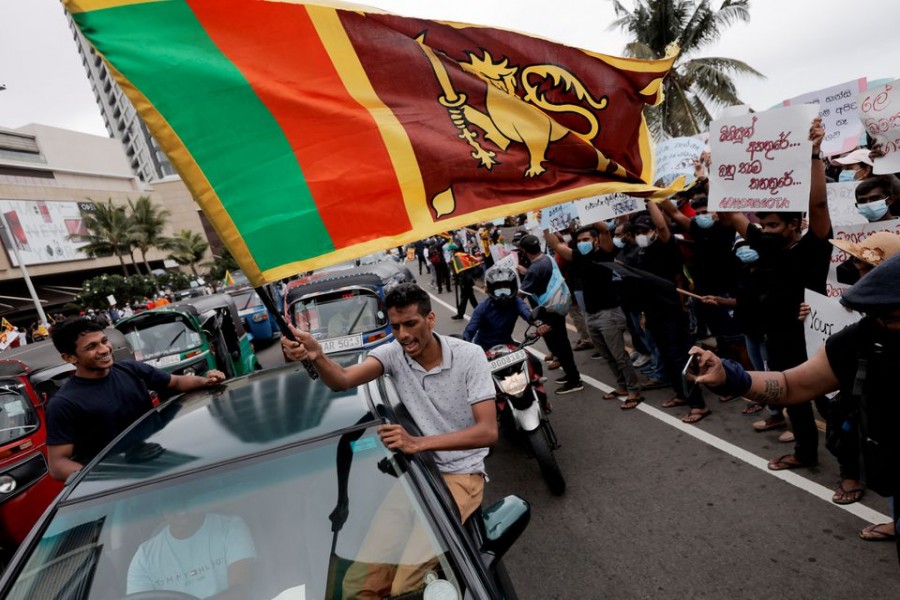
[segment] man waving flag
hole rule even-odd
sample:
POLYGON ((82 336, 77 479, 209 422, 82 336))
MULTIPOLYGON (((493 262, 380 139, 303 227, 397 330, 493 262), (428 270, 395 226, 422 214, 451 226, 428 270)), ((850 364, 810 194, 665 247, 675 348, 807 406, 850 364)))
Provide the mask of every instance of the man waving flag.
POLYGON ((291 0, 64 0, 77 25, 100 54, 253 284, 257 285, 476 222, 614 190, 643 195, 664 193, 650 184, 653 172, 649 135, 642 118, 643 106, 661 102, 661 83, 675 57, 645 62, 606 56, 499 29, 401 17, 342 4, 337 7, 291 0))

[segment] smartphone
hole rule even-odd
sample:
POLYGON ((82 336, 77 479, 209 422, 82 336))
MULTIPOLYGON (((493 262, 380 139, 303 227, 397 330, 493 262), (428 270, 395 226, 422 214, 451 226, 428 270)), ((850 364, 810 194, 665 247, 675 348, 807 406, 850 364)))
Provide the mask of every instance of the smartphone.
POLYGON ((681 373, 684 391, 686 397, 691 395, 696 385, 695 379, 699 374, 699 356, 696 354, 691 354, 688 359, 681 373))

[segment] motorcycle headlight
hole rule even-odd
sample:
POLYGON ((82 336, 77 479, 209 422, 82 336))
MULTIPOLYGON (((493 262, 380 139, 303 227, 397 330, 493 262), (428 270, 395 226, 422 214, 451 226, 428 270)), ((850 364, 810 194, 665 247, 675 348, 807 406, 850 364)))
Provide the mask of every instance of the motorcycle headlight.
POLYGON ((523 372, 517 372, 503 378, 500 382, 500 388, 505 394, 516 397, 521 396, 527 387, 528 383, 528 379, 523 372))

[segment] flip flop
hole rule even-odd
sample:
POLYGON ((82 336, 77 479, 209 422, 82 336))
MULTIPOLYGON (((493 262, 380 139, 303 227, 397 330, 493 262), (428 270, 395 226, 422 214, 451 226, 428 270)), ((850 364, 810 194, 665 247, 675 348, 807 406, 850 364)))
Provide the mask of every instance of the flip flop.
POLYGON ((753 402, 750 402, 741 412, 742 415, 749 416, 755 415, 763 410, 764 406, 761 404, 753 402))
POLYGON ((635 399, 625 399, 619 407, 622 410, 631 410, 637 408, 639 404, 644 401, 643 395, 635 399))
POLYGON ((696 408, 691 410, 688 414, 681 419, 683 423, 690 424, 695 424, 699 422, 711 414, 712 411, 708 408, 704 409, 698 409, 696 408))
POLYGON ((862 486, 847 488, 844 487, 844 481, 841 481, 832 498, 832 502, 839 505, 848 505, 860 501, 864 494, 865 490, 862 486))
POLYGON ((664 402, 660 405, 664 408, 674 408, 688 405, 688 401, 677 397, 674 397, 664 402))
POLYGON ((815 466, 815 463, 811 464, 803 463, 798 460, 794 454, 788 454, 769 461, 767 468, 774 471, 798 469, 811 467, 815 466))
POLYGON ((601 397, 605 400, 614 400, 619 398, 620 396, 627 395, 627 392, 623 394, 615 390, 606 393, 601 397))
POLYGON ((753 429, 758 432, 763 432, 775 429, 784 428, 787 423, 785 418, 778 419, 770 416, 764 420, 757 421, 752 424, 753 429))
POLYGON ((889 527, 892 523, 883 523, 877 524, 868 525, 859 532, 860 539, 867 541, 894 541, 897 536, 879 528, 884 528, 889 527))

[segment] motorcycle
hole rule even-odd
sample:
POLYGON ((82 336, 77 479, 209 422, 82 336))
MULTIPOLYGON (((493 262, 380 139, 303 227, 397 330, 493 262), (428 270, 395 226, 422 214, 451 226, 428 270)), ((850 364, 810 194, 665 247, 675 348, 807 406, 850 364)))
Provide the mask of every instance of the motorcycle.
POLYGON ((541 377, 533 367, 526 348, 540 339, 531 326, 526 331, 525 340, 516 345, 503 344, 491 347, 486 353, 497 394, 496 398, 498 417, 502 429, 513 434, 523 442, 529 455, 537 460, 540 470, 551 492, 555 495, 563 495, 566 483, 553 452, 560 445, 548 418, 549 408, 541 377))

